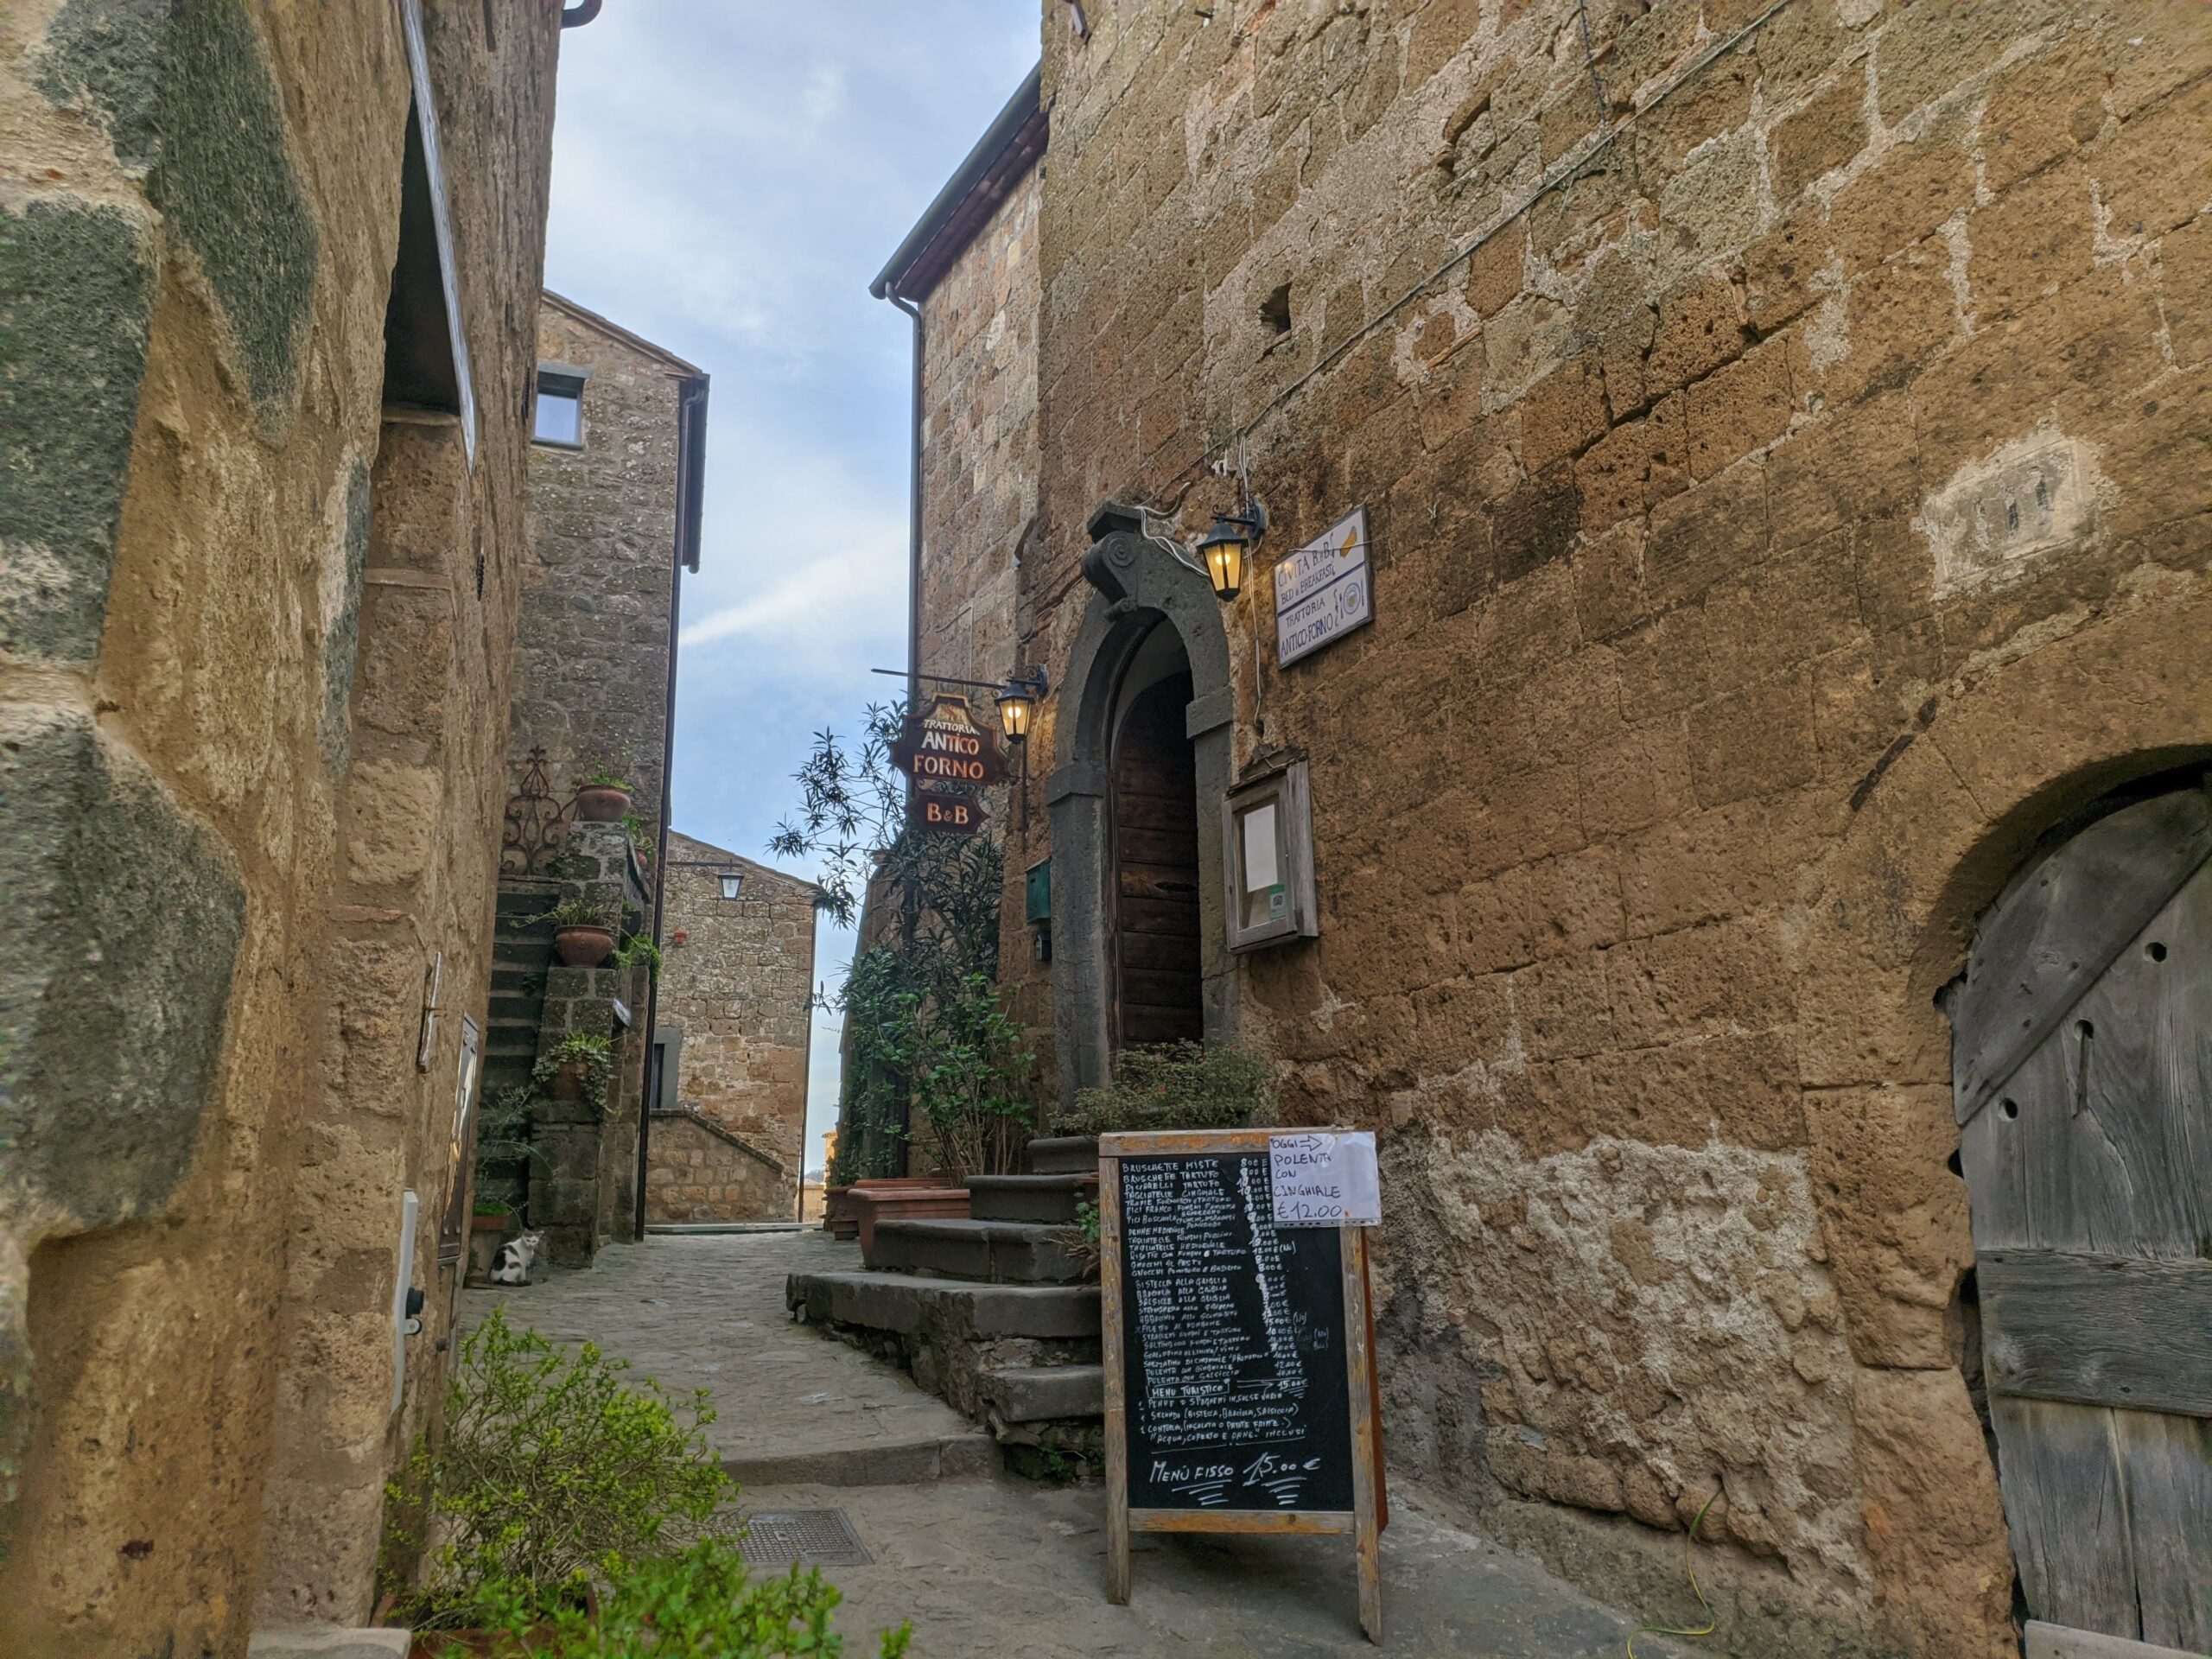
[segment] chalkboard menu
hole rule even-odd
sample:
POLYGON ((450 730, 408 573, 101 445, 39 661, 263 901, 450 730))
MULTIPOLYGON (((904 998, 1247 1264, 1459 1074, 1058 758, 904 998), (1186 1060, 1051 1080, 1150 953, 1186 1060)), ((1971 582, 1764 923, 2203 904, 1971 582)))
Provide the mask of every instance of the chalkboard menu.
POLYGON ((1379 1535, 1384 1516, 1363 1230, 1351 1224, 1280 1224, 1265 1129, 1109 1134, 1100 1137, 1100 1185, 1109 1596, 1118 1604, 1129 1599, 1133 1532, 1342 1533, 1354 1539, 1360 1625, 1372 1641, 1382 1641, 1379 1535))
POLYGON ((1273 1217, 1268 1154, 1260 1153, 1121 1159, 1119 1191, 1123 1263, 1122 1324, 1128 1395, 1128 1497, 1132 1507, 1350 1511, 1353 1507, 1351 1422, 1347 1399, 1341 1249, 1336 1228, 1277 1228, 1273 1217))

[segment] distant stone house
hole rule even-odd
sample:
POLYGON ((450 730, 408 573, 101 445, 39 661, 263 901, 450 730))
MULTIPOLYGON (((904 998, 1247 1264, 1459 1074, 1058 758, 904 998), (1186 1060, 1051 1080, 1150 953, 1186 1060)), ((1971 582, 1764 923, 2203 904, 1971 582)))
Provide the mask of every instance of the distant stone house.
POLYGON ((671 830, 665 873, 660 1025, 664 1048, 677 1054, 671 1086, 664 1081, 651 1117, 646 1183, 646 1217, 653 1223, 795 1219, 803 1169, 818 887, 702 841, 671 830))
POLYGON ((485 1056, 486 1089, 495 1101, 518 1089, 534 1093, 527 1154, 490 1167, 558 1262, 587 1263, 601 1243, 639 1236, 644 1103, 656 1084, 653 985, 643 962, 579 969, 554 962, 547 910, 572 899, 613 907, 626 935, 652 938, 660 919, 657 868, 665 832, 681 578, 697 568, 708 377, 693 365, 565 297, 547 291, 539 315, 528 538, 506 752, 510 782, 499 898, 498 960, 485 1056), (606 1107, 560 1105, 531 1087, 533 1065, 550 1046, 578 1032, 613 1039, 617 1062, 606 1107), (631 786, 632 813, 620 825, 576 823, 577 790, 602 770, 631 786))

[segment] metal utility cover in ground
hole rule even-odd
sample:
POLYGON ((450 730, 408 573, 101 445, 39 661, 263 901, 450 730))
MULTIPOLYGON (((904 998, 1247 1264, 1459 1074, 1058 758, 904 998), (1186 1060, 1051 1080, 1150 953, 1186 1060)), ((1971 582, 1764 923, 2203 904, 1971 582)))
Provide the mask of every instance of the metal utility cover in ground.
POLYGON ((755 1569, 785 1569, 796 1563, 816 1567, 872 1566, 873 1559, 842 1510, 817 1510, 758 1513, 748 1517, 741 1549, 746 1564, 755 1569))

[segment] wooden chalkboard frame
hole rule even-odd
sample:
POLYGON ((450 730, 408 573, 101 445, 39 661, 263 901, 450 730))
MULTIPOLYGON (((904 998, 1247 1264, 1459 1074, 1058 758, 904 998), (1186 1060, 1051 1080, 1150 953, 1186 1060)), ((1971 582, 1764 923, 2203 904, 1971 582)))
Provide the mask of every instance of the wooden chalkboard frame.
POLYGON ((1351 1535, 1354 1538, 1361 1628, 1369 1640, 1379 1645, 1384 1638, 1378 1541, 1384 1506, 1365 1228, 1339 1228, 1354 1508, 1350 1511, 1132 1509, 1129 1501, 1126 1354, 1124 1351, 1120 1164, 1123 1159, 1267 1153, 1272 1131, 1262 1129, 1109 1133, 1100 1137, 1099 1186, 1109 1599, 1126 1605, 1131 1591, 1131 1537, 1136 1532, 1351 1535))

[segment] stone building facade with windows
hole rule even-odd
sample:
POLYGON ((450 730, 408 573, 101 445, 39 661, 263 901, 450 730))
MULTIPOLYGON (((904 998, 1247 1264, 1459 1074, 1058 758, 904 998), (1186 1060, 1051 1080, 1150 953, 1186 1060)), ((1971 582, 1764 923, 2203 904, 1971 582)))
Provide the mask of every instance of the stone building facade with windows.
POLYGON ((0 214, 0 422, 10 435, 0 554, 0 1650, 36 1654, 243 1653, 251 1628, 369 1614, 384 1484, 433 1411, 460 1264, 451 1228, 467 1171, 456 1148, 486 1010, 512 644, 527 560, 524 471, 561 6, 113 4, 103 0, 26 0, 0 22, 0 146, 11 181, 0 214), (404 1333, 408 1292, 422 1293, 421 1334, 404 1333))
MULTIPOLYGON (((1205 1035, 1271 1058, 1287 1122, 1373 1128, 1385 1160, 1377 1287, 1388 1449, 1507 1535, 1619 1599, 1670 1605, 1691 1521, 1726 1651, 1991 1659, 2018 1651, 2013 1606, 2067 1624, 2063 1554, 2038 1518, 2037 1417, 1980 1342, 2012 1244, 1993 1137, 2044 1108, 1987 1094, 1975 1013, 2014 897, 2151 801, 2175 839, 2135 873, 2199 859, 2192 803, 2212 752, 2212 493, 2201 443, 2212 409, 2212 35, 2199 6, 1515 0, 1226 0, 1207 11, 1158 0, 1041 5, 1050 160, 1038 183, 1037 516, 1019 572, 1016 656, 1052 671, 1008 851, 1007 968, 1059 1096, 1105 1074, 1135 1007, 1172 994, 1205 1035), (1221 820, 1234 791, 1302 770, 1310 800, 1316 933, 1231 953, 1221 820), (1373 620, 1286 667, 1274 615, 1279 562, 1363 506, 1373 620), (1172 762, 1188 806, 1187 906, 1134 906, 1116 822, 1172 762), (1265 507, 1243 592, 1222 604, 1189 551, 1213 517, 1265 507), (1027 949, 1023 873, 1051 859, 1052 957, 1027 949), (1183 942, 1174 987, 1142 978, 1166 935, 1183 942)), ((2208 1638, 2145 1555, 2109 1633, 2194 1651, 2208 1638)), ((2098 1442, 2091 1465, 2181 1537, 2198 1513, 2098 1442)), ((2107 1412, 2189 1452, 2167 1466, 2212 1484, 2201 1420, 2107 1412)), ((2211 1037, 2181 995, 2166 1056, 2132 1073, 2183 1075, 2211 1037)), ((2103 1142, 2082 1190, 2190 1163, 2128 1166, 2103 1142)), ((953 628, 948 588, 924 569, 924 639, 953 628)), ((2159 935, 2126 950, 2208 984, 2159 935)), ((931 407, 932 448, 973 426, 931 407)))
POLYGON ((804 1134, 815 989, 814 964, 819 890, 815 885, 678 832, 671 832, 665 879, 658 1025, 675 1061, 673 1077, 652 1110, 646 1176, 646 1215, 653 1223, 795 1219, 805 1158, 804 1134))
POLYGON ((556 961, 547 914, 560 902, 581 900, 611 911, 626 943, 659 933, 682 582, 699 567, 709 376, 694 365, 576 302, 547 290, 540 308, 530 480, 529 559, 523 583, 506 753, 509 782, 500 870, 495 973, 485 1058, 485 1087, 494 1099, 529 1098, 530 1129, 485 1169, 560 1265, 582 1266, 607 1241, 636 1241, 643 1224, 647 1103, 668 1087, 659 1071, 668 1046, 656 1039, 658 988, 642 963, 576 968, 556 961), (533 1072, 550 1049, 578 1033, 607 1039, 619 1058, 605 1108, 579 1112, 547 1099, 533 1072), (579 791, 601 774, 628 785, 631 809, 620 826, 577 823, 579 791))

